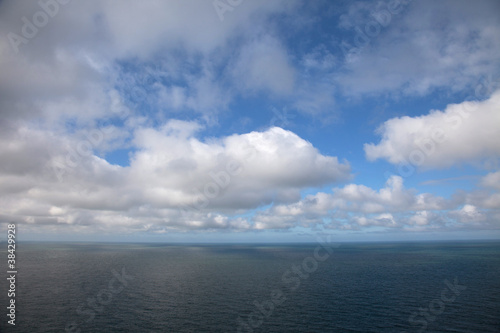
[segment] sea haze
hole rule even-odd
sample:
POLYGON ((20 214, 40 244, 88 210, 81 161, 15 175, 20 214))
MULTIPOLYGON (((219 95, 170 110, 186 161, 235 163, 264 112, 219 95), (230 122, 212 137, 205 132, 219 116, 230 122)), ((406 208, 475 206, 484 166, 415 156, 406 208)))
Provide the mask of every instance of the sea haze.
MULTIPOLYGON (((500 242, 425 242, 421 243, 346 243, 324 248, 317 244, 174 245, 170 244, 22 243, 17 250, 18 275, 16 299, 16 327, 8 326, 5 319, 6 295, 2 292, 3 317, 0 331, 33 333, 41 332, 309 332, 500 332, 500 242)), ((7 290, 4 278, 2 290, 7 290)))

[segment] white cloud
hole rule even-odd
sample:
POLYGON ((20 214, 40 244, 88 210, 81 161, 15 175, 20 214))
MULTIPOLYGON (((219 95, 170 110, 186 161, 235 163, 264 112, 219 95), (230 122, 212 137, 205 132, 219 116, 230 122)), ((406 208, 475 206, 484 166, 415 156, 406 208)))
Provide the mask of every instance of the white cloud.
MULTIPOLYGON (((133 156, 129 167, 114 166, 92 154, 82 156, 75 147, 82 141, 68 137, 62 140, 42 131, 19 133, 15 141, 2 142, 0 156, 2 161, 0 204, 3 208, 1 219, 26 223, 29 230, 51 230, 55 228, 84 232, 90 227, 103 232, 129 233, 136 232, 162 233, 169 231, 233 229, 240 230, 289 229, 300 227, 351 230, 385 228, 418 231, 472 226, 486 228, 494 228, 500 205, 498 194, 478 191, 450 200, 404 187, 402 178, 397 176, 389 178, 385 186, 378 190, 360 184, 351 184, 333 189, 331 193, 319 192, 300 199, 300 189, 349 179, 349 166, 338 162, 336 158, 322 155, 309 143, 291 132, 278 128, 210 140, 201 141, 194 136, 202 128, 197 123, 172 120, 159 129, 143 127, 135 131, 133 143, 138 150, 133 156), (274 205, 247 218, 231 217, 238 213, 270 204, 274 205), (53 169, 54 161, 62 162, 62 169, 53 169), (38 147, 28 143, 38 142, 38 147), (68 151, 73 151, 68 160, 68 151)), ((494 188, 497 173, 491 173, 481 180, 481 184, 494 188)))
MULTIPOLYGON (((234 51, 227 44, 237 39, 253 39, 253 26, 260 26, 266 31, 268 16, 278 12, 283 13, 293 10, 295 1, 258 1, 246 2, 225 15, 225 20, 221 22, 211 2, 188 1, 170 2, 150 0, 140 4, 126 0, 122 2, 108 1, 71 2, 65 5, 60 5, 48 24, 40 28, 37 34, 20 45, 17 53, 6 38, 0 38, 0 106, 2 113, 12 119, 30 120, 34 117, 65 120, 74 118, 86 122, 109 117, 109 110, 126 109, 125 103, 135 111, 146 105, 160 110, 159 121, 165 121, 164 114, 186 109, 208 114, 215 114, 225 109, 233 97, 231 83, 218 80, 220 67, 229 62, 234 63, 234 51), (124 68, 132 62, 138 69, 130 76, 124 75, 124 68), (113 91, 122 95, 112 97, 113 91), (116 106, 118 100, 122 105, 116 106)), ((268 43, 269 38, 263 32, 261 46, 255 49, 256 53, 245 58, 252 63, 249 89, 268 88, 280 94, 289 93, 293 86, 292 69, 280 60, 286 60, 286 53, 277 40, 268 43)), ((42 9, 37 2, 1 2, 0 30, 6 33, 15 33, 22 36, 23 22, 22 17, 30 18, 42 9)), ((130 116, 122 112, 111 116, 130 116)), ((245 87, 239 80, 236 85, 245 87)))
MULTIPOLYGON (((148 232, 161 234, 173 230, 214 230, 289 229, 299 226, 347 229, 376 228, 433 227, 446 224, 446 218, 482 225, 496 216, 500 200, 497 173, 485 176, 480 191, 464 194, 456 202, 404 188, 401 178, 392 177, 381 190, 351 183, 330 193, 316 193, 301 200, 301 191, 350 179, 350 164, 322 154, 310 143, 294 133, 276 127, 265 130, 201 139, 200 132, 217 123, 218 114, 239 112, 235 100, 265 95, 282 110, 296 110, 325 119, 325 114, 334 110, 335 96, 393 91, 420 95, 438 87, 448 87, 452 92, 467 86, 479 75, 493 72, 499 55, 498 22, 490 3, 450 5, 450 21, 437 30, 433 25, 442 18, 427 8, 447 9, 448 4, 414 4, 400 24, 395 16, 389 28, 347 64, 346 72, 338 72, 339 58, 326 40, 319 36, 320 44, 302 57, 300 52, 315 40, 296 42, 281 29, 287 25, 307 29, 321 20, 300 15, 274 20, 297 10, 299 1, 246 1, 225 14, 221 22, 212 1, 133 1, 89 0, 59 6, 57 14, 26 43, 20 44, 17 54, 7 38, 0 38, 0 193, 1 221, 25 222, 25 230, 72 231, 80 233, 106 231, 116 233, 148 232), (104 158, 111 151, 129 148, 130 165, 113 165, 104 158), (459 24, 458 16, 472 9, 470 27, 459 24), (199 119, 195 121, 179 121, 171 118, 199 119), (253 210, 272 207, 253 215, 253 210), (449 215, 439 212, 453 210, 449 215)), ((487 101, 455 106, 422 117, 390 119, 381 129, 383 140, 377 145, 366 145, 367 156, 398 163, 430 134, 429 129, 443 127, 447 137, 423 163, 422 167, 439 167, 499 155, 496 128, 500 92, 487 101), (463 107, 469 117, 457 120, 463 107)), ((31 17, 40 9, 39 2, 0 1, 0 31, 22 33, 22 16, 31 17)), ((348 30, 364 22, 372 7, 358 2, 340 22, 340 26, 348 30)), ((254 121, 263 121, 259 109, 254 121)), ((214 125, 209 133, 218 133, 214 125)))
POLYGON ((498 229, 498 223, 500 201, 494 206, 490 205, 492 198, 498 198, 498 193, 490 194, 479 192, 466 193, 464 197, 446 199, 427 193, 417 193, 416 190, 404 188, 401 176, 392 176, 387 182, 384 188, 377 190, 362 185, 350 184, 340 188, 334 188, 332 193, 319 192, 313 195, 309 195, 295 203, 276 205, 264 211, 258 212, 255 217, 255 225, 262 229, 291 229, 297 226, 344 230, 368 230, 373 228, 382 229, 397 229, 413 232, 444 230, 458 230, 466 228, 498 229))
POLYGON ((450 216, 454 217, 456 220, 462 223, 477 223, 485 220, 485 218, 484 214, 479 211, 474 205, 467 204, 462 207, 462 208, 450 212, 450 216))
POLYGON ((414 224, 418 226, 424 226, 429 224, 429 216, 431 215, 428 211, 424 210, 425 211, 420 211, 416 212, 416 214, 410 217, 410 223, 414 224))
POLYGON ((463 193, 462 196, 464 198, 464 202, 469 205, 481 209, 485 209, 493 211, 495 210, 500 214, 500 172, 492 172, 481 178, 479 182, 478 181, 479 188, 475 190, 468 193, 463 193))
MULTIPOLYGON (((320 186, 327 183, 345 180, 349 175, 349 166, 338 162, 337 158, 322 155, 310 144, 293 133, 276 127, 265 131, 231 136, 210 142, 201 142, 185 131, 180 134, 171 132, 172 122, 160 131, 152 129, 138 130, 135 135, 136 144, 141 150, 135 154, 131 162, 130 175, 134 183, 139 183, 150 196, 155 199, 155 204, 166 207, 180 205, 185 205, 206 208, 254 208, 262 204, 298 199, 300 189, 311 186, 320 186)), ((187 127, 192 125, 177 121, 176 126, 187 127)))
POLYGON ((454 203, 427 193, 418 194, 415 190, 404 188, 402 178, 398 176, 393 176, 386 181, 386 186, 378 191, 363 185, 349 184, 341 188, 334 188, 331 194, 321 192, 307 196, 303 199, 291 204, 276 205, 263 212, 258 213, 255 219, 259 222, 260 228, 287 228, 303 224, 318 224, 323 225, 327 228, 354 229, 376 226, 382 227, 401 228, 410 225, 417 225, 421 226, 428 225, 431 218, 435 218, 431 211, 444 211, 452 207, 454 203))
POLYGON ((500 190, 500 171, 496 171, 498 172, 493 172, 488 174, 481 179, 481 184, 482 186, 500 190))
POLYGON ((465 1, 414 1, 407 6, 402 5, 399 13, 391 15, 387 10, 387 5, 382 2, 373 5, 354 3, 340 21, 340 26, 353 32, 353 36, 343 40, 351 47, 343 47, 357 52, 347 55, 345 71, 337 76, 336 81, 346 95, 378 94, 390 94, 394 96, 423 95, 439 88, 445 88, 452 91, 458 91, 468 88, 475 89, 481 76, 499 72, 498 64, 500 60, 500 42, 497 37, 500 33, 498 14, 500 9, 497 1, 482 1, 478 4, 465 1), (379 24, 372 14, 384 9, 389 15, 388 23, 379 24))
MULTIPOLYGON (((148 222, 159 228, 189 229, 232 228, 249 228, 248 220, 230 219, 230 215, 242 209, 249 209, 272 203, 284 203, 298 200, 302 189, 349 179, 349 164, 338 162, 337 158, 322 155, 309 143, 291 132, 275 127, 263 132, 254 132, 217 139, 201 141, 194 136, 201 126, 197 123, 172 120, 159 129, 141 127, 134 132, 133 144, 138 150, 132 157, 129 168, 112 165, 93 154, 90 139, 84 140, 71 137, 53 137, 50 132, 38 131, 21 132, 2 142, 0 171, 1 197, 4 219, 44 225, 65 224, 73 225, 90 224, 106 229, 112 227, 138 229, 148 222), (215 211, 226 212, 219 215, 215 211)), ((105 142, 107 138, 94 136, 93 140, 105 142)))
MULTIPOLYGON (((262 24, 269 14, 286 11, 293 6, 293 2, 277 1, 273 2, 259 1, 248 2, 234 8, 234 10, 225 14, 223 23, 221 22, 211 1, 203 2, 192 0, 177 2, 168 2, 157 0, 149 1, 140 4, 134 1, 127 0, 123 2, 106 1, 101 4, 101 12, 107 25, 109 34, 115 49, 120 51, 121 56, 130 54, 148 56, 165 47, 171 48, 184 47, 190 52, 199 52, 208 53, 225 44, 227 40, 247 31, 251 31, 251 28, 262 24), (190 21, 194 24, 185 24, 190 21)), ((99 4, 93 3, 94 8, 99 4)))
POLYGON ((253 91, 269 91, 278 95, 287 95, 293 92, 295 77, 294 69, 290 65, 286 49, 282 46, 278 40, 269 36, 264 36, 253 41, 242 48, 239 58, 234 68, 234 72, 235 80, 241 83, 241 87, 253 91))
POLYGON ((444 111, 433 110, 429 114, 418 117, 408 117, 394 118, 385 122, 377 131, 383 137, 378 144, 365 144, 364 148, 367 158, 372 161, 382 157, 394 164, 411 164, 424 168, 441 168, 463 163, 481 162, 486 158, 500 158, 500 132, 497 127, 500 122, 500 89, 487 100, 479 102, 466 102, 448 105, 444 111))

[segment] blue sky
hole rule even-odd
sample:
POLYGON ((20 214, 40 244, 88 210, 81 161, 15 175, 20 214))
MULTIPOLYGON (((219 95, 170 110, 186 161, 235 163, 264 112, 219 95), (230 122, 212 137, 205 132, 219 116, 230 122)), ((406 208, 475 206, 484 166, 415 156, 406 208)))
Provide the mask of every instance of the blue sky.
POLYGON ((0 227, 16 222, 23 240, 217 242, 265 242, 314 241, 318 235, 331 235, 339 241, 471 239, 500 237, 500 7, 498 1, 278 1, 220 0, 212 1, 2 1, 0 10, 0 227))

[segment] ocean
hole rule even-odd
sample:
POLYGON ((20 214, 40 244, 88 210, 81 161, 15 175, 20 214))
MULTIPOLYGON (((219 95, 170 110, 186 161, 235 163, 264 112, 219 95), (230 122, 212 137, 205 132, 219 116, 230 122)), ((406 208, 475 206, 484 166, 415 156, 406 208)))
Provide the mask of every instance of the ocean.
MULTIPOLYGON (((486 241, 463 242, 297 244, 219 244, 215 245, 185 244, 19 243, 16 254, 17 269, 15 326, 7 323, 9 281, 2 279, 2 319, 0 328, 2 332, 306 332, 462 332, 500 332, 500 242, 486 241)), ((7 258, 6 246, 2 246, 2 257, 7 258)))

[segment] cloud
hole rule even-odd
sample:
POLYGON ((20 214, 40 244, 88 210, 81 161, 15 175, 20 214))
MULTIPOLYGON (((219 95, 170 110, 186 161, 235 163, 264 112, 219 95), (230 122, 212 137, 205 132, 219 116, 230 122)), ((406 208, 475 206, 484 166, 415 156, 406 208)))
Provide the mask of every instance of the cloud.
POLYGON ((293 92, 295 71, 291 66, 286 49, 281 44, 278 40, 269 36, 265 36, 247 44, 241 49, 241 53, 234 68, 235 81, 242 82, 241 87, 252 92, 266 91, 278 95, 287 95, 293 92))
POLYGON ((478 3, 471 3, 467 1, 414 1, 407 5, 402 1, 396 14, 392 14, 388 7, 391 1, 371 5, 355 2, 340 19, 339 26, 352 32, 351 36, 344 38, 343 48, 347 50, 344 70, 336 76, 336 81, 344 93, 349 96, 389 94, 396 97, 405 96, 421 96, 441 88, 456 92, 468 88, 474 89, 481 76, 499 75, 500 42, 496 36, 500 34, 499 18, 497 14, 500 10, 499 3, 495 1, 482 1, 478 3))
POLYGON ((377 131, 383 137, 378 144, 365 144, 364 148, 367 158, 372 161, 380 158, 384 158, 393 164, 411 164, 423 168, 442 168, 464 163, 475 163, 480 162, 487 158, 500 158, 500 133, 497 128, 500 121, 500 90, 492 95, 488 100, 467 102, 448 105, 444 111, 432 110, 429 114, 417 117, 408 117, 394 118, 385 122, 377 131))
MULTIPOLYGON (((351 180, 349 162, 322 153, 310 142, 293 132, 277 127, 262 129, 262 124, 287 125, 286 113, 290 111, 295 122, 332 120, 337 114, 338 98, 373 94, 420 95, 438 89, 454 92, 471 86, 481 74, 496 73, 499 56, 497 4, 487 1, 472 5, 466 2, 412 3, 374 38, 339 70, 342 60, 331 40, 331 22, 314 31, 325 19, 310 14, 328 9, 329 22, 339 7, 320 4, 305 8, 302 1, 245 1, 220 16, 211 1, 131 1, 71 1, 66 5, 50 0, 40 2, 0 1, 0 113, 0 221, 23 222, 25 231, 141 233, 163 233, 171 231, 292 229, 297 227, 346 229, 385 228, 441 228, 460 225, 489 228, 499 213, 498 177, 495 172, 484 177, 478 190, 459 194, 451 200, 405 188, 401 178, 392 177, 380 190, 356 183, 303 197, 303 192, 351 180), (26 24, 49 3, 55 6, 48 22, 26 37, 26 24), (225 124, 240 122, 261 130, 233 133, 225 124), (5 36, 14 33, 26 39, 16 46, 5 36), (128 154, 128 160, 115 165, 113 154, 128 154), (255 106, 255 114, 240 114, 255 106), (468 13, 468 22, 461 24, 463 13, 468 13), (262 110, 274 109, 267 119, 262 110)), ((381 143, 364 145, 368 159, 384 158, 393 163, 418 163, 422 168, 445 167, 460 163, 477 163, 488 157, 498 158, 497 113, 500 93, 494 94, 489 100, 458 104, 424 116, 389 119, 380 129, 381 143)), ((368 20, 373 9, 382 6, 357 2, 339 19, 340 35, 345 35, 368 20)), ((341 152, 338 141, 325 148, 341 152)))
POLYGON ((341 188, 334 188, 331 193, 320 192, 306 197, 294 203, 277 205, 257 213, 255 217, 255 227, 259 229, 291 229, 297 227, 303 227, 345 230, 368 230, 374 228, 378 230, 396 229, 410 231, 452 230, 471 227, 475 228, 494 229, 498 228, 499 205, 492 207, 487 206, 493 196, 477 192, 468 193, 463 197, 447 199, 427 193, 419 193, 414 189, 408 189, 403 186, 403 179, 398 176, 391 176, 383 188, 376 190, 363 185, 349 184, 341 188))
POLYGON ((158 128, 142 127, 135 129, 132 142, 137 151, 131 157, 130 166, 126 167, 111 164, 94 154, 93 149, 106 140, 107 131, 102 131, 102 138, 94 132, 85 139, 56 137, 45 131, 20 131, 15 135, 3 140, 0 153, 1 206, 5 207, 2 219, 45 225, 95 225, 100 228, 114 227, 135 230, 151 223, 151 228, 173 228, 179 230, 221 228, 248 228, 248 221, 229 217, 239 210, 256 208, 273 203, 284 203, 298 200, 302 189, 348 180, 350 176, 349 164, 338 162, 337 158, 320 154, 311 144, 291 132, 275 127, 262 132, 254 132, 201 141, 194 135, 203 128, 198 123, 172 120, 158 128))
POLYGON ((267 228, 279 226, 288 228, 292 220, 299 226, 305 221, 309 221, 315 224, 325 224, 327 228, 336 227, 360 227, 375 226, 400 227, 407 223, 407 216, 403 220, 401 217, 414 212, 418 215, 411 221, 423 223, 422 219, 428 213, 422 213, 431 210, 443 210, 450 205, 445 199, 425 193, 417 194, 415 190, 404 188, 402 178, 398 176, 392 176, 386 181, 386 186, 378 191, 363 185, 349 184, 341 188, 334 188, 331 194, 320 192, 316 194, 307 196, 298 202, 290 204, 277 205, 264 212, 259 213, 256 217, 256 221, 260 224, 261 228, 267 228), (331 221, 326 224, 325 219, 331 221), (283 222, 288 220, 288 224, 283 222))
MULTIPOLYGON (((286 230, 300 227, 349 230, 361 230, 373 228, 387 228, 411 231, 446 230, 461 228, 495 228, 500 204, 498 193, 479 190, 448 199, 406 188, 401 177, 393 176, 388 179, 385 186, 377 190, 361 184, 350 184, 332 189, 331 193, 320 192, 300 198, 302 189, 348 180, 350 167, 345 163, 339 163, 335 157, 321 155, 311 144, 291 132, 275 127, 265 131, 231 135, 222 138, 201 140, 195 137, 204 128, 196 122, 172 120, 158 128, 142 127, 135 129, 132 143, 137 150, 131 157, 130 167, 112 165, 95 155, 79 148, 84 141, 69 137, 62 139, 43 131, 22 131, 1 144, 0 205, 4 208, 0 217, 4 220, 24 223, 28 231, 70 230, 85 233, 91 228, 102 232, 129 233, 137 232, 160 233, 171 231, 206 230, 286 230), (238 217, 238 213, 269 206, 263 210, 258 210, 254 216, 238 217)), ((484 176, 479 183, 487 188, 496 189, 496 172, 484 176)), ((94 135, 94 141, 99 143, 98 136, 94 135)))
POLYGON ((489 173, 481 178, 479 182, 478 181, 479 188, 466 194, 462 194, 465 198, 465 203, 478 208, 483 209, 495 210, 500 213, 500 172, 495 172, 489 173))
MULTIPOLYGON (((117 3, 113 1, 105 1, 101 6, 101 11, 114 47, 122 56, 129 54, 148 56, 166 47, 173 48, 181 46, 191 52, 211 53, 218 47, 222 46, 230 39, 247 31, 251 31, 251 27, 261 25, 270 14, 286 11, 293 7, 294 2, 287 4, 284 0, 271 3, 264 1, 255 1, 242 4, 224 15, 224 21, 221 22, 212 2, 202 2, 190 0, 181 2, 168 2, 153 0, 140 5, 134 1, 125 1, 125 3, 117 3), (185 24, 190 21, 194 24, 185 24)), ((92 7, 96 7, 100 2, 96 2, 92 7)))
POLYGON ((466 204, 461 208, 457 210, 451 211, 449 214, 459 222, 462 223, 477 223, 485 220, 485 218, 484 214, 479 211, 474 205, 466 204))
MULTIPOLYGON (((135 135, 135 142, 140 151, 133 156, 131 163, 130 176, 134 183, 139 183, 157 205, 168 207, 186 205, 192 208, 232 209, 255 208, 263 204, 297 199, 301 189, 346 180, 349 176, 349 166, 338 162, 337 158, 322 155, 309 143, 291 132, 275 127, 263 132, 254 132, 238 135, 234 135, 208 142, 202 142, 196 139, 188 132, 172 132, 172 122, 160 130, 148 129, 138 130, 135 135)), ((188 126, 182 122, 176 122, 175 126, 188 126)))
MULTIPOLYGON (((21 45, 19 51, 26 52, 42 49, 50 53, 57 47, 73 47, 78 44, 89 53, 95 52, 104 56, 116 58, 138 57, 146 59, 166 49, 184 48, 190 53, 195 52, 210 53, 237 35, 244 34, 253 26, 262 24, 270 14, 292 10, 296 1, 276 1, 271 3, 259 0, 242 4, 231 12, 226 14, 224 22, 220 21, 212 2, 201 2, 194 0, 179 2, 167 2, 156 0, 149 0, 142 4, 129 0, 118 3, 109 0, 99 1, 91 0, 84 2, 73 2, 59 6, 54 16, 50 18, 50 23, 40 28, 38 33, 25 45, 21 45), (194 24, 185 24, 190 21, 194 24)), ((34 14, 42 9, 38 2, 23 3, 3 2, 2 7, 3 17, 2 30, 23 35, 23 15, 30 20, 34 14)))
POLYGON ((481 185, 485 187, 492 188, 498 190, 500 190, 500 171, 496 171, 498 172, 493 172, 488 174, 481 179, 481 185))
MULTIPOLYGON (((139 5, 133 1, 91 1, 71 2, 62 6, 55 1, 49 2, 53 12, 47 24, 36 29, 37 33, 25 39, 25 19, 30 21, 37 12, 46 15, 38 2, 1 2, 0 30, 6 34, 16 34, 27 41, 15 46, 6 38, 0 38, 0 106, 2 113, 11 120, 31 120, 38 118, 63 123, 67 120, 90 123, 98 119, 110 118, 109 111, 115 107, 118 99, 122 105, 118 107, 128 112, 112 115, 124 118, 141 109, 151 108, 158 110, 159 121, 165 121, 165 115, 185 111, 214 115, 226 109, 234 94, 233 86, 244 86, 238 75, 236 85, 223 67, 236 61, 231 42, 242 40, 247 41, 255 37, 252 27, 260 26, 266 31, 268 17, 276 12, 285 13, 293 10, 295 1, 254 1, 244 3, 225 15, 225 20, 221 22, 212 3, 195 1, 169 2, 151 0, 139 5), (110 97, 115 93, 117 98, 110 97)), ((293 86, 293 69, 285 62, 287 55, 277 40, 260 33, 262 43, 254 43, 255 51, 236 43, 243 50, 245 66, 250 66, 247 89, 269 89, 279 94, 289 93, 293 86)))

